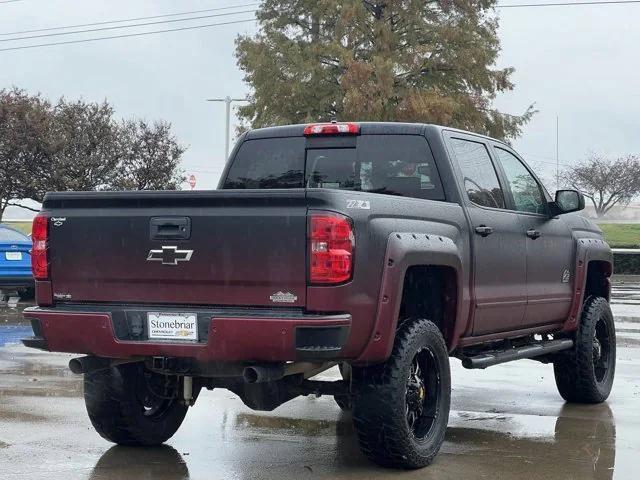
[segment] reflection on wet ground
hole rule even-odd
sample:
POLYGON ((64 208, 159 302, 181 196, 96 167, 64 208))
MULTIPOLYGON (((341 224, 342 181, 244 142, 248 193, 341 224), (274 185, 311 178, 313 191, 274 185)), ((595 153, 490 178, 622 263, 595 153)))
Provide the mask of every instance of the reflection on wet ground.
POLYGON ((19 345, 0 349, 0 449, 0 479, 120 479, 301 478, 384 478, 397 476, 422 479, 463 478, 592 479, 634 478, 640 447, 640 412, 636 409, 640 398, 640 349, 621 349, 619 373, 611 400, 603 405, 565 405, 556 393, 550 367, 527 361, 492 368, 483 372, 467 371, 454 361, 453 404, 450 425, 442 452, 432 467, 416 472, 389 471, 372 465, 360 453, 349 415, 341 412, 330 397, 299 398, 272 412, 253 412, 244 407, 236 396, 223 390, 203 393, 169 446, 154 449, 114 447, 94 433, 83 407, 80 378, 65 372, 68 355, 31 353, 19 345))
POLYGON ((0 347, 9 344, 19 343, 20 339, 33 335, 29 323, 25 321, 22 315, 22 310, 33 303, 26 301, 20 301, 15 308, 10 308, 5 299, 0 292, 0 347))
POLYGON ((32 330, 30 326, 16 325, 4 325, 0 327, 0 347, 4 346, 7 344, 14 344, 19 343, 20 339, 23 338, 28 337, 32 335, 32 330))
POLYGON ((126 479, 142 478, 146 479, 167 478, 178 480, 190 478, 189 470, 184 459, 176 449, 168 445, 142 449, 129 447, 115 446, 107 450, 100 458, 88 477, 95 480, 109 478, 113 478, 113 473, 118 472, 119 478, 126 479), (132 462, 133 457, 136 461, 132 462))
MULTIPOLYGON (((132 448, 112 446, 95 433, 83 407, 81 378, 71 374, 65 366, 72 355, 45 353, 10 344, 0 347, 0 479, 88 479, 92 480, 254 478, 300 479, 305 478, 376 478, 457 479, 464 478, 545 479, 637 479, 640 453, 640 347, 621 347, 618 353, 618 372, 611 399, 603 405, 565 405, 554 387, 552 367, 527 360, 478 371, 465 371, 456 360, 452 362, 453 387, 451 416, 445 444, 435 463, 427 469, 406 472, 382 469, 368 462, 360 452, 349 415, 341 412, 330 397, 303 397, 290 402, 272 412, 255 412, 247 409, 235 395, 223 390, 203 393, 182 427, 166 446, 155 448, 132 448)), ((6 323, 0 315, 0 338, 8 338, 6 323)))
MULTIPOLYGON (((82 384, 67 368, 69 356, 52 356, 48 353, 24 348, 16 348, 22 338, 28 337, 33 335, 30 325, 22 316, 22 310, 33 304, 28 301, 19 301, 17 308, 9 308, 5 305, 0 305, 0 401, 9 396, 70 397, 82 397, 82 384), (2 387, 6 384, 11 385, 10 389, 2 387)), ((23 418, 18 410, 14 417, 19 420, 23 418)))

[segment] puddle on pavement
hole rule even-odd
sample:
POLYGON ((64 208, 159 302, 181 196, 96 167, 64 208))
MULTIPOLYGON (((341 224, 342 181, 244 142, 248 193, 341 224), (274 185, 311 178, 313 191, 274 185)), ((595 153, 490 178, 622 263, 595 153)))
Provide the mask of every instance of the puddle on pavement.
POLYGON ((76 382, 42 382, 38 385, 22 385, 17 382, 10 388, 5 389, 0 385, 0 400, 4 397, 16 397, 20 398, 27 397, 83 397, 83 392, 82 381, 76 382))
POLYGON ((20 344, 13 344, 0 348, 0 369, 11 369, 12 372, 16 372, 16 367, 19 367, 20 372, 30 373, 56 377, 63 376, 72 376, 72 372, 68 369, 68 361, 75 355, 55 353, 30 349, 20 344))
POLYGON ((169 445, 163 445, 158 447, 148 448, 141 448, 117 446, 112 447, 103 454, 89 475, 89 480, 108 479, 112 478, 125 479, 141 478, 158 480, 163 479, 181 480, 190 478, 189 471, 185 461, 178 451, 169 445), (134 457, 136 462, 131 462, 134 457))
POLYGON ((8 345, 0 348, 0 398, 13 397, 79 397, 83 396, 82 383, 82 377, 73 374, 68 368, 67 364, 70 356, 65 354, 54 354, 50 353, 40 354, 21 345, 8 345))
POLYGON ((7 302, 7 297, 0 292, 0 324, 29 324, 29 322, 24 320, 22 313, 25 308, 36 305, 35 304, 33 299, 26 299, 20 298, 17 304, 7 302))
MULTIPOLYGON (((556 416, 541 416, 504 413, 453 411, 441 456, 429 473, 457 471, 461 473, 476 467, 483 471, 509 472, 508 478, 512 478, 536 465, 544 465, 546 478, 585 478, 606 480, 613 478, 616 456, 616 427, 613 414, 607 404, 595 405, 563 405, 556 416)), ((339 470, 366 467, 370 464, 357 452, 357 439, 348 415, 334 421, 284 417, 240 412, 228 420, 240 437, 262 442, 300 436, 316 442, 322 438, 328 439, 327 449, 338 455, 333 461, 339 470), (336 448, 330 448, 332 435, 336 437, 336 448)), ((267 455, 265 445, 261 443, 253 447, 243 449, 244 461, 247 465, 259 462, 261 455, 267 455)), ((302 447, 298 450, 302 460, 308 453, 302 447)))
POLYGON ((10 308, 5 305, 0 304, 0 326, 5 325, 24 325, 28 326, 29 322, 25 320, 25 319, 22 313, 25 307, 24 305, 21 305, 17 308, 10 308))
MULTIPOLYGON (((458 447, 460 453, 474 456, 474 450, 480 453, 479 463, 485 463, 484 456, 494 456, 493 460, 486 460, 487 464, 498 459, 519 460, 525 464, 542 465, 552 471, 556 468, 554 476, 558 476, 560 466, 563 478, 577 478, 609 479, 613 478, 616 456, 616 430, 615 419, 607 403, 598 405, 564 405, 556 418, 552 417, 538 417, 527 415, 501 415, 502 429, 497 425, 495 417, 476 418, 473 427, 462 427, 458 421, 447 429, 446 441, 451 446, 458 447), (542 434, 550 425, 553 420, 553 429, 546 434, 542 434), (490 428, 479 426, 483 422, 489 422, 490 428)), ((447 443, 443 449, 447 450, 447 443)))
POLYGON ((0 407, 0 421, 9 422, 32 423, 42 423, 47 422, 52 419, 46 415, 42 415, 25 412, 19 410, 20 406, 15 406, 15 409, 7 408, 6 404, 0 407))
MULTIPOLYGON (((320 478, 384 478, 401 475, 411 478, 525 478, 529 480, 563 478, 610 480, 615 477, 617 425, 608 404, 587 406, 565 405, 519 409, 509 404, 502 404, 501 411, 484 411, 477 405, 496 404, 495 380, 487 378, 458 389, 458 404, 452 414, 442 451, 431 468, 414 472, 399 472, 381 469, 370 463, 360 454, 350 415, 339 413, 332 399, 320 399, 317 405, 308 405, 299 400, 286 410, 265 414, 247 411, 226 395, 214 396, 209 399, 220 409, 220 417, 201 411, 213 423, 205 427, 198 421, 171 443, 182 445, 179 450, 169 446, 149 448, 106 447, 92 430, 78 431, 78 442, 83 441, 83 435, 91 435, 95 458, 78 457, 78 467, 82 464, 83 478, 98 480, 139 478, 168 479, 250 478, 265 477, 286 479, 316 476, 320 478), (319 408, 323 419, 301 418, 310 408, 319 408), (223 432, 234 431, 234 436, 212 436, 217 421, 221 423, 223 432), (533 411, 547 413, 538 417, 533 411), (282 440, 291 442, 283 448, 282 440)), ((70 357, 33 351, 20 346, 0 347, 0 422, 29 430, 29 424, 68 421, 79 413, 61 410, 55 417, 45 410, 44 414, 25 412, 19 397, 32 397, 33 405, 43 404, 39 397, 82 397, 82 380, 68 371, 66 364, 70 357)), ((0 343, 9 326, 29 328, 21 319, 19 311, 0 307, 0 343)), ((623 453, 618 455, 617 476, 629 472, 629 449, 623 437, 618 447, 623 453)), ((19 456, 22 447, 6 437, 13 445, 0 441, 0 448, 19 456)), ((524 390, 522 395, 511 399, 516 402, 531 402, 524 390)), ((49 439, 56 442, 55 428, 49 439)), ((53 472, 50 478, 65 478, 53 472)), ((617 406, 616 415, 626 413, 617 406)), ((43 424, 32 428, 44 429, 43 424)), ((45 448, 41 454, 50 455, 45 448)), ((24 452, 26 462, 28 447, 24 452)))
POLYGON ((275 416, 263 416, 258 414, 246 413, 238 413, 235 418, 234 425, 235 429, 244 430, 254 429, 264 432, 275 432, 279 434, 291 434, 307 436, 318 436, 322 435, 330 436, 339 435, 343 436, 353 434, 351 423, 347 421, 343 422, 338 421, 291 418, 275 416))
POLYGON ((0 347, 13 344, 18 344, 22 338, 28 337, 33 335, 29 322, 25 320, 22 313, 25 308, 34 304, 30 302, 19 302, 16 308, 9 307, 6 302, 0 302, 0 347))
MULTIPOLYGON (((278 478, 282 480, 312 477, 323 478, 384 478, 399 476, 424 480, 440 478, 526 478, 530 480, 567 478, 609 480, 613 478, 616 464, 616 428, 613 415, 608 405, 581 406, 567 405, 558 409, 557 415, 543 416, 504 413, 453 411, 443 450, 431 468, 413 472, 400 472, 382 469, 368 462, 359 451, 356 437, 349 416, 335 411, 332 400, 325 399, 316 406, 333 414, 333 419, 299 418, 232 410, 238 406, 219 396, 211 396, 210 400, 229 415, 207 416, 212 423, 206 426, 198 421, 172 441, 175 447, 145 448, 111 447, 93 460, 79 458, 72 468, 81 468, 89 480, 151 478, 155 480, 229 478, 278 478), (235 432, 233 437, 215 439, 209 434, 219 420, 235 432), (538 422, 534 437, 520 435, 538 422)), ((9 412, 10 418, 0 412, 0 420, 34 422, 39 420, 9 412)), ((90 430, 78 433, 78 440, 92 445, 95 433, 90 430), (87 443, 84 434, 93 436, 87 443)), ((304 407, 303 402, 291 406, 294 411, 304 407)), ((624 463, 617 468, 629 468, 624 463)), ((53 474, 50 478, 64 478, 53 474)))
POLYGON ((62 366, 47 364, 36 363, 28 361, 24 361, 18 357, 14 357, 6 358, 0 351, 0 373, 10 374, 14 374, 31 377, 61 377, 78 378, 69 370, 67 365, 62 366))

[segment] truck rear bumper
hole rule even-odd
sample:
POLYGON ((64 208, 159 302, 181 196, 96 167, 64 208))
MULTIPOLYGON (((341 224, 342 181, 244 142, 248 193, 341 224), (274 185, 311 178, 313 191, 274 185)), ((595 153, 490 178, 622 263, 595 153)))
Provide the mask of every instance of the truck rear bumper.
MULTIPOLYGON (((216 361, 229 362, 276 362, 319 359, 339 359, 343 348, 347 341, 351 325, 351 316, 347 314, 322 315, 299 312, 236 310, 217 311, 211 310, 198 312, 199 342, 149 340, 144 330, 132 328, 132 319, 141 314, 146 320, 145 309, 140 307, 120 309, 116 307, 95 309, 76 307, 70 309, 33 307, 24 310, 24 317, 31 319, 34 337, 22 341, 26 346, 50 351, 86 354, 110 358, 151 357, 157 356, 190 358, 204 362, 216 361)), ((155 306, 150 311, 166 310, 155 306)))

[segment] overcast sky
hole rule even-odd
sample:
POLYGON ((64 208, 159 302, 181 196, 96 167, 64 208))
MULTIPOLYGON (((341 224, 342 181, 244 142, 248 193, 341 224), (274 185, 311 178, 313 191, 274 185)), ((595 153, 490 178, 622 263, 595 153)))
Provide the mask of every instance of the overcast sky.
MULTIPOLYGON (((122 34, 253 18, 251 13, 150 26, 8 42, 2 33, 249 4, 251 0, 134 0, 24 0, 0 1, 0 88, 16 86, 54 99, 61 96, 96 101, 107 99, 115 108, 118 116, 169 120, 180 141, 189 147, 183 159, 185 171, 197 175, 197 189, 214 188, 224 163, 224 105, 204 102, 207 97, 243 97, 248 91, 234 58, 234 40, 239 33, 254 33, 256 24, 252 22, 170 33, 22 50, 1 51, 9 47, 122 34)), ((560 163, 571 164, 591 150, 612 155, 640 153, 638 60, 640 4, 619 5, 500 9, 500 36, 503 50, 499 65, 515 67, 515 91, 498 98, 496 104, 505 113, 519 114, 532 102, 539 111, 515 144, 516 149, 547 178, 555 176, 556 134, 556 115, 560 126, 560 163)), ((543 0, 502 0, 504 4, 529 3, 543 0)), ((226 10, 199 14, 210 15, 230 12, 226 10)))

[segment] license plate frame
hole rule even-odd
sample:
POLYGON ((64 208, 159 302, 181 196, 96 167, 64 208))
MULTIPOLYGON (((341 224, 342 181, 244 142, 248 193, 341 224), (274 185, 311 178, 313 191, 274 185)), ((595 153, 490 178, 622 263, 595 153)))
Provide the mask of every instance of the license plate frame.
POLYGON ((22 252, 18 251, 9 251, 5 252, 5 259, 8 261, 22 261, 23 257, 22 252))
POLYGON ((179 342, 181 343, 198 342, 198 329, 197 314, 186 312, 157 312, 147 312, 147 321, 148 339, 153 340, 179 342))

